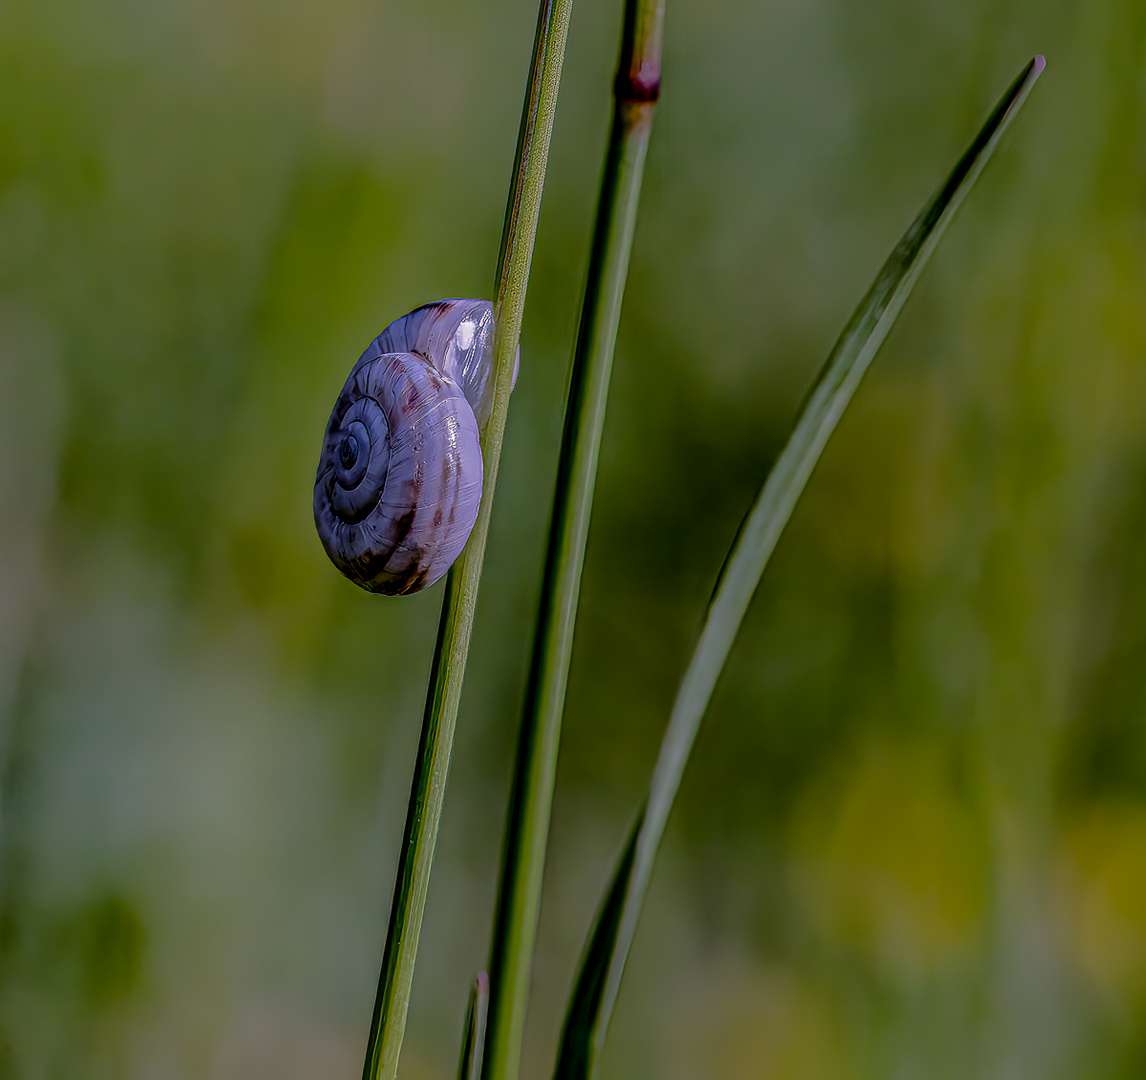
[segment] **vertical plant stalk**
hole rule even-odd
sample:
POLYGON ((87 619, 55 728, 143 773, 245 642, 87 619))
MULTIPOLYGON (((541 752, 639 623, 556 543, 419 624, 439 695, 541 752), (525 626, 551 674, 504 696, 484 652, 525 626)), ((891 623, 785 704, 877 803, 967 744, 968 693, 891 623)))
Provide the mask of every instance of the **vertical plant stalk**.
POLYGON ((659 93, 665 0, 627 0, 615 88, 615 106, 573 363, 540 603, 509 808, 491 959, 491 1000, 483 1076, 488 1080, 516 1080, 518 1075, 547 844, 561 724, 581 576, 615 344, 654 109, 659 93))
POLYGON ((488 975, 484 972, 479 972, 472 987, 465 1026, 465 1034, 460 1058, 459 1073, 459 1080, 480 1080, 489 1002, 489 984, 488 975))
POLYGON ((573 0, 542 0, 499 257, 495 295, 494 376, 495 393, 491 415, 482 432, 483 488, 477 520, 465 549, 449 573, 439 626, 376 999, 373 1010, 363 1074, 364 1080, 394 1080, 405 1028, 419 937, 443 803, 457 715, 487 538, 536 231, 571 10, 573 0))

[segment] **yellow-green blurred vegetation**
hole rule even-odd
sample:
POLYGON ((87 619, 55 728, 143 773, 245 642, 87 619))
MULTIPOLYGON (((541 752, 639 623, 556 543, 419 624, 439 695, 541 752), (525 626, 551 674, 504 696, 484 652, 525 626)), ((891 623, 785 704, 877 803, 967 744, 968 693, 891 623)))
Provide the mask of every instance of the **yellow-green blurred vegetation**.
MULTIPOLYGON (((765 576, 696 747, 629 968, 604 1065, 606 1078, 1129 1080, 1146 1074, 1146 12, 1140 0, 669 1, 665 69, 618 351, 575 649, 525 1065, 529 1076, 546 1076, 578 952, 644 782, 721 560, 822 358, 884 257, 1022 65, 1044 51, 1049 68, 959 217, 835 436, 765 576)), ((535 16, 534 2, 11 0, 0 12, 0 1070, 3 1080, 328 1080, 359 1075, 441 590, 393 602, 359 592, 327 564, 310 522, 313 470, 329 408, 357 354, 388 320, 432 298, 489 295, 535 16)), ((511 753, 539 579, 571 343, 607 126, 620 3, 579 0, 574 17, 490 547, 403 1060, 408 1080, 453 1076, 469 981, 486 957, 511 753)))

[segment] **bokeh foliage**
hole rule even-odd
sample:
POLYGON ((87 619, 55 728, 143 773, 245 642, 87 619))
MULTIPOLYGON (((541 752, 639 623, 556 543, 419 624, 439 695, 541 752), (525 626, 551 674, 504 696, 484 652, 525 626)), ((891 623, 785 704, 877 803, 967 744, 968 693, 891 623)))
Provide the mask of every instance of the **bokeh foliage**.
MULTIPOLYGON (((1133 1, 719 2, 669 8, 665 73, 617 358, 573 667, 526 1071, 547 1070, 577 952, 644 781, 719 564, 819 362, 871 275, 1015 71, 1041 50, 1049 71, 953 228, 833 441, 768 571, 696 749, 622 993, 606 1077, 1128 1077, 1146 1066, 1146 405, 1146 9, 1133 1)), ((357 591, 327 566, 309 520, 314 461, 329 408, 353 358, 387 320, 429 299, 489 293, 535 12, 528 3, 92 3, 15 0, 0 22, 0 1078, 357 1076, 377 969, 439 593, 389 603, 357 591)), ((402 1068, 409 1078, 451 1076, 472 972, 485 960, 509 763, 548 511, 564 384, 606 125, 619 7, 585 0, 576 9, 468 684, 402 1068)))

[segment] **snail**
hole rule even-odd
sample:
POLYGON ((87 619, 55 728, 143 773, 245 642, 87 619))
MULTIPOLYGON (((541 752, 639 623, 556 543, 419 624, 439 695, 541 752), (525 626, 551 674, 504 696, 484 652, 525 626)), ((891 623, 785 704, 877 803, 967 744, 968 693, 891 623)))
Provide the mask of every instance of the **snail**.
POLYGON ((317 531, 328 556, 343 574, 367 591, 392 595, 413 593, 438 581, 461 553, 476 520, 482 490, 483 464, 479 434, 493 406, 492 345, 494 322, 492 304, 481 300, 447 299, 418 308, 389 324, 368 346, 350 372, 328 422, 316 476, 313 507, 317 531))

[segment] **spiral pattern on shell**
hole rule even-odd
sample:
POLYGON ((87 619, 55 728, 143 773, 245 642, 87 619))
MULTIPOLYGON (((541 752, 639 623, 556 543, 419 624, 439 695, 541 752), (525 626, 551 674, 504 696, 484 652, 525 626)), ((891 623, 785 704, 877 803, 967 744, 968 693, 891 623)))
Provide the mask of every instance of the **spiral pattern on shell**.
POLYGON ((314 516, 320 539, 331 560, 348 578, 369 591, 394 595, 413 592, 435 583, 461 553, 476 520, 481 495, 483 464, 478 434, 492 407, 491 349, 493 332, 492 305, 484 300, 449 300, 421 307, 388 325, 369 345, 351 371, 328 422, 314 487, 314 516))

